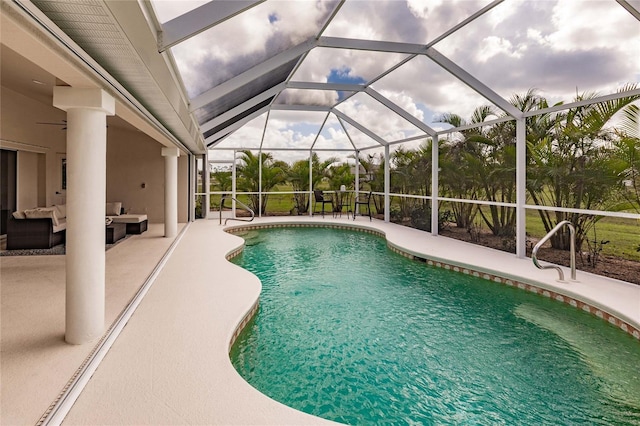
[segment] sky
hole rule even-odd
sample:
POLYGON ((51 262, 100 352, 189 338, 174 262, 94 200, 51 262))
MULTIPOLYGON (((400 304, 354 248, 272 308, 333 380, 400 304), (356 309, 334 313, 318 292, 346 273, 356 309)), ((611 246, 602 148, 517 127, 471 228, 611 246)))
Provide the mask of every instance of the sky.
MULTIPOLYGON (((640 22, 614 0, 506 0, 479 18, 433 45, 435 49, 505 99, 533 88, 553 103, 560 101, 570 102, 579 94, 593 92, 603 95, 613 92, 627 83, 640 83, 640 22)), ((336 5, 336 1, 292 0, 269 0, 176 46, 171 49, 190 97, 194 97, 247 70, 268 58, 317 35, 336 5)), ((437 130, 447 128, 437 120, 445 113, 454 113, 468 119, 475 108, 491 103, 424 55, 411 58, 392 72, 384 74, 408 58, 405 54, 372 52, 318 47, 312 50, 296 70, 290 81, 334 82, 366 84, 419 120, 437 130)), ((491 2, 476 0, 347 0, 324 30, 321 36, 427 44, 491 2)), ((265 130, 266 115, 256 118, 222 142, 220 146, 259 146, 264 132, 264 147, 293 148, 351 146, 350 138, 359 147, 377 145, 375 141, 348 125, 339 122, 332 113, 273 111, 265 130), (326 117, 325 128, 319 129, 326 117)), ((420 130, 365 93, 358 94, 287 89, 275 103, 333 106, 388 142, 423 134, 420 130)), ((155 0, 154 7, 161 23, 204 3, 195 1, 155 0)), ((286 160, 307 155, 288 151, 274 154, 286 160)), ((630 0, 633 6, 640 11, 640 0, 630 0)))

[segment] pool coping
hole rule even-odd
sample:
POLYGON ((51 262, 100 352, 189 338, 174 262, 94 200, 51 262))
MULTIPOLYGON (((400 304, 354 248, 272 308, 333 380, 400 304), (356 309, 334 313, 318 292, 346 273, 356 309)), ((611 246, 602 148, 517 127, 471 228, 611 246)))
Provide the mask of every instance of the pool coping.
MULTIPOLYGON (((596 300, 571 288, 581 285, 577 282, 561 287, 551 282, 516 275, 497 269, 444 258, 405 247, 403 243, 392 241, 385 230, 379 228, 379 224, 349 223, 319 220, 299 221, 288 220, 269 221, 269 217, 262 223, 251 223, 230 225, 224 228, 225 232, 235 235, 243 231, 278 228, 322 227, 349 230, 373 234, 385 239, 389 249, 407 258, 425 263, 430 266, 477 277, 493 282, 533 293, 568 305, 597 317, 620 329, 640 341, 640 320, 635 320, 611 304, 596 300)), ((233 330, 229 345, 229 352, 239 335, 257 312, 259 303, 259 297, 233 330)), ((608 281, 609 286, 636 286, 633 284, 600 276, 583 271, 579 271, 584 280, 608 281)), ((415 232, 423 232, 425 237, 444 238, 461 244, 512 256, 515 262, 515 255, 500 251, 463 242, 440 236, 434 237, 429 233, 410 228, 415 232)), ((227 253, 225 257, 228 261, 241 253, 244 248, 244 244, 227 253)), ((637 286, 638 300, 638 308, 640 313, 640 286, 637 286)))

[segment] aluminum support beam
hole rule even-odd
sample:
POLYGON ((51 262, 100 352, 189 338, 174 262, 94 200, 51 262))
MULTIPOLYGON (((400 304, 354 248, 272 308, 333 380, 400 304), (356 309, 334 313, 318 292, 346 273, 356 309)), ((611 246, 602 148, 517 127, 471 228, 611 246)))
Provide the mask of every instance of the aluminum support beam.
POLYGON ((209 2, 199 7, 181 15, 167 22, 162 25, 162 31, 158 35, 159 42, 158 47, 159 53, 229 19, 265 1, 264 0, 252 1, 247 0, 219 1, 209 2))
POLYGON ((216 141, 223 136, 238 129, 243 126, 248 122, 257 117, 263 114, 269 110, 269 106, 265 106, 231 125, 219 131, 205 139, 205 143, 207 144, 208 148, 211 148, 216 141))
POLYGON ((439 191, 439 144, 438 135, 434 135, 432 139, 432 172, 431 195, 431 234, 436 237, 439 233, 439 205, 438 201, 439 191))
POLYGON ((523 118, 516 121, 516 256, 519 258, 526 258, 526 211, 525 207, 526 203, 526 119, 523 118))
POLYGON ((202 216, 204 219, 208 219, 210 207, 210 176, 209 169, 208 150, 205 150, 204 154, 201 156, 203 164, 203 172, 202 177, 204 197, 204 201, 202 205, 202 216))
POLYGON ((413 125, 429 135, 430 136, 434 136, 436 133, 436 131, 415 117, 399 106, 370 87, 367 87, 365 91, 366 93, 403 118, 408 121, 413 125))
POLYGON ((471 88, 514 118, 518 118, 522 116, 522 112, 515 107, 483 83, 432 47, 427 50, 426 55, 435 62, 471 88))
POLYGON ((279 104, 275 104, 271 106, 271 110, 292 111, 318 112, 328 112, 332 111, 332 106, 310 105, 295 105, 279 104))
POLYGON ((219 125, 241 114, 264 101, 276 95, 286 87, 283 82, 241 104, 217 116, 211 120, 202 124, 200 127, 203 133, 214 128, 219 125))
POLYGON ((626 0, 616 0, 621 6, 636 18, 636 19, 640 21, 640 11, 635 8, 626 0))
POLYGON ((340 111, 334 108, 334 109, 330 110, 339 118, 345 121, 370 137, 381 145, 385 147, 388 143, 383 139, 371 131, 340 111))
POLYGON ((384 177, 384 222, 389 223, 390 219, 390 164, 390 152, 389 145, 384 146, 384 158, 385 162, 384 177))
POLYGON ((309 152, 309 200, 308 198, 309 203, 308 212, 309 212, 309 216, 313 216, 313 206, 312 202, 313 192, 313 159, 312 154, 313 156, 313 152, 311 149, 309 152))
POLYGON ((346 91, 357 92, 364 91, 367 86, 358 84, 334 83, 312 82, 291 81, 286 84, 287 88, 295 89, 318 90, 346 91))
POLYGON ((191 111, 198 109, 235 90, 247 84, 306 53, 315 47, 317 42, 316 38, 312 38, 291 48, 265 61, 203 93, 191 101, 191 111))
POLYGON ((528 117, 551 113, 553 112, 567 110, 573 108, 594 104, 602 102, 606 102, 622 98, 634 96, 640 96, 640 88, 629 91, 616 93, 583 100, 569 103, 565 103, 547 108, 524 112, 523 117, 528 117))
POLYGON ((359 50, 383 52, 413 54, 424 54, 426 51, 426 46, 421 44, 403 43, 356 39, 332 37, 321 37, 318 41, 318 47, 334 48, 338 48, 354 50, 359 50))

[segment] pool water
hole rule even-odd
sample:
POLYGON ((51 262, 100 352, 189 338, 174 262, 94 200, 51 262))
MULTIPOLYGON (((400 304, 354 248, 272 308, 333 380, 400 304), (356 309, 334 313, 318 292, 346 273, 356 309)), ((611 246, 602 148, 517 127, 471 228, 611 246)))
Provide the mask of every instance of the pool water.
POLYGON ((390 252, 384 239, 369 234, 325 228, 282 228, 249 232, 245 251, 233 261, 256 274, 263 283, 259 312, 236 341, 230 356, 236 370, 253 386, 273 399, 307 413, 347 424, 457 424, 510 425, 573 424, 640 425, 640 344, 632 337, 609 324, 579 310, 527 292, 463 274, 431 267, 390 252))

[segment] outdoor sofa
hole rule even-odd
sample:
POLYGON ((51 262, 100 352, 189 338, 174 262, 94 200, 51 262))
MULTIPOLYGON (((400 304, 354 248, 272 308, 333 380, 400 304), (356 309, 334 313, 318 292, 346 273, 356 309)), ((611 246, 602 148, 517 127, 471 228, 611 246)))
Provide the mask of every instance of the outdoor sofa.
MULTIPOLYGON (((7 250, 26 249, 46 249, 65 242, 66 236, 66 205, 56 205, 56 206, 36 208, 13 212, 8 219, 7 226, 7 250)), ((148 227, 148 219, 146 214, 124 214, 120 203, 106 203, 106 217, 114 223, 125 223, 127 234, 140 234, 146 231, 148 227)))

